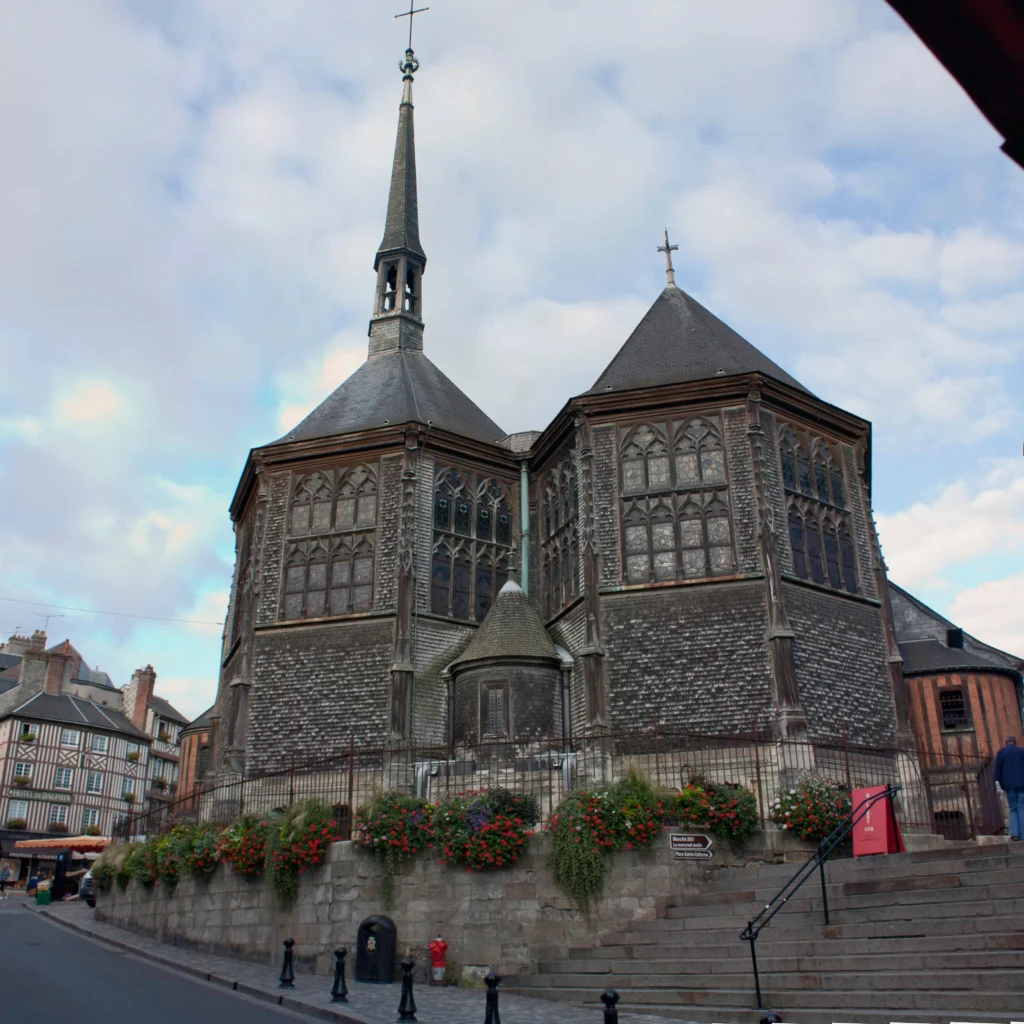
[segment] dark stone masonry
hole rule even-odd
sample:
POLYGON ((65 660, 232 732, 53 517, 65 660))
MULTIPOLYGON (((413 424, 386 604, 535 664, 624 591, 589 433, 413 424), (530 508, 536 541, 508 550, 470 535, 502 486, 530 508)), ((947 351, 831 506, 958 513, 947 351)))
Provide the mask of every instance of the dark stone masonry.
POLYGON ((385 234, 373 262, 377 277, 366 362, 284 437, 251 450, 232 504, 237 553, 216 707, 214 772, 233 778, 345 751, 353 738, 359 746, 455 745, 581 736, 584 732, 665 729, 726 736, 750 732, 886 745, 905 733, 895 698, 903 688, 887 605, 878 600, 884 569, 870 516, 871 424, 823 401, 670 281, 589 392, 570 398, 546 430, 509 435, 431 363, 423 344, 424 250, 418 235, 411 69, 406 68, 385 234), (508 642, 476 658, 472 639, 489 631, 508 642), (523 588, 513 602, 498 596, 510 578, 523 588), (494 621, 528 604, 531 617, 494 621))

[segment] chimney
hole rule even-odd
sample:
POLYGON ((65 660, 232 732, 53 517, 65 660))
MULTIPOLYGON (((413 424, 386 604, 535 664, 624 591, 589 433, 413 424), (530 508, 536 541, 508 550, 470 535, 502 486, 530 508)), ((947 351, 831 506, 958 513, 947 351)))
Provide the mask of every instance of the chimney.
POLYGON ((28 652, 31 642, 29 637, 13 634, 9 639, 8 643, 4 645, 0 645, 0 649, 3 653, 16 656, 23 656, 28 652))
POLYGON ((135 671, 128 686, 124 692, 122 700, 123 712, 139 730, 145 730, 146 712, 154 693, 156 674, 151 664, 135 671))
POLYGON ((950 627, 947 630, 947 647, 953 649, 964 649, 964 633, 962 628, 950 627))
POLYGON ((45 655, 46 663, 45 676, 43 684, 43 692, 47 694, 58 695, 62 692, 62 686, 70 677, 70 670, 72 666, 73 656, 70 649, 70 644, 66 641, 60 648, 45 655))
POLYGON ((45 652, 46 640, 46 631, 36 630, 29 641, 20 663, 19 683, 29 688, 43 688, 47 672, 47 657, 45 652))

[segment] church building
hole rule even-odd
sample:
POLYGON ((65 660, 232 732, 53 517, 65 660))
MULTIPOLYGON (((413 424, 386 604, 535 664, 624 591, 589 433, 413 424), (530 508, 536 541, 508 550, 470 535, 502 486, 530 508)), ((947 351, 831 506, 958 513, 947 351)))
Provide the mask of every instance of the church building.
POLYGON ((251 450, 231 506, 238 548, 216 704, 209 719, 218 772, 248 774, 283 767, 290 757, 342 754, 352 741, 363 747, 592 735, 654 728, 715 735, 759 734, 887 746, 910 741, 906 692, 886 575, 871 513, 871 425, 815 395, 675 284, 666 234, 667 285, 588 392, 569 399, 545 430, 509 434, 433 364, 424 345, 427 257, 419 236, 413 114, 414 53, 407 51, 384 236, 373 261, 376 283, 366 362, 284 437, 251 450))

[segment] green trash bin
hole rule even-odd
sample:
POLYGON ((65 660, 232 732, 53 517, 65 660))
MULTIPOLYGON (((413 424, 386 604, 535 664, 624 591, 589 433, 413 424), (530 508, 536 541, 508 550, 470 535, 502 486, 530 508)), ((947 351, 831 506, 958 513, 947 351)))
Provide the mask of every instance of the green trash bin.
POLYGON ((51 899, 51 893, 47 889, 46 891, 38 890, 36 894, 36 906, 46 906, 50 905, 51 899))

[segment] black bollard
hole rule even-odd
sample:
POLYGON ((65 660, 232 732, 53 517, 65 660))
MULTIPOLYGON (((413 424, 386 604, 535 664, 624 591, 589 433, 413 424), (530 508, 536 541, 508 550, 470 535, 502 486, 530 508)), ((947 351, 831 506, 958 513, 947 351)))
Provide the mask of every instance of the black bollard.
POLYGON ((498 990, 501 980, 500 976, 492 971, 484 978, 486 987, 487 985, 485 1024, 500 1024, 499 1005, 499 994, 498 990))
POLYGON ((279 987, 284 988, 294 988, 293 953, 294 940, 291 937, 283 941, 284 949, 284 955, 279 987))
POLYGON ((413 995, 413 980, 412 973, 416 962, 408 955, 401 961, 402 975, 402 988, 400 1004, 398 1010, 398 1021, 417 1021, 415 1001, 413 995))
POLYGON ((605 1007, 604 1014, 604 1024, 618 1024, 618 1014, 617 1005, 621 997, 616 990, 612 988, 608 988, 602 994, 600 998, 605 1007))
POLYGON ((341 947, 335 950, 335 965, 334 982, 331 991, 331 1002, 347 1002, 348 989, 346 984, 345 975, 345 959, 347 952, 346 947, 341 947))
POLYGON ((784 1024, 782 1018, 776 1012, 769 1011, 764 1014, 760 1020, 760 1024, 784 1024))

